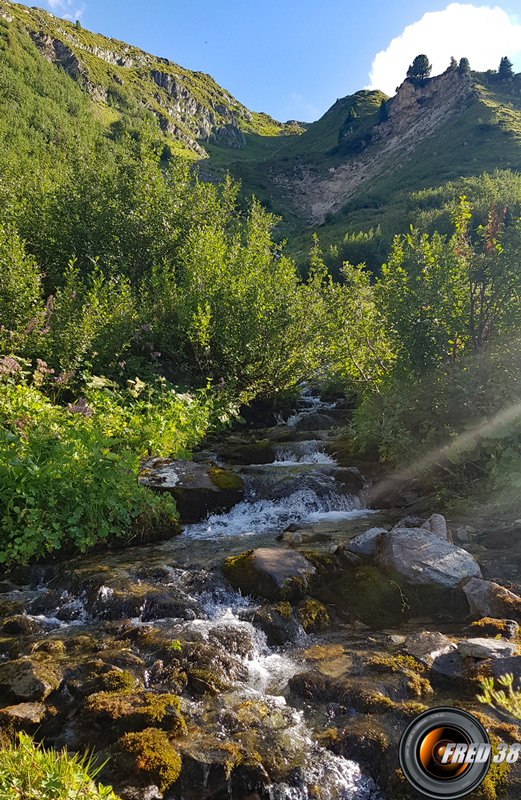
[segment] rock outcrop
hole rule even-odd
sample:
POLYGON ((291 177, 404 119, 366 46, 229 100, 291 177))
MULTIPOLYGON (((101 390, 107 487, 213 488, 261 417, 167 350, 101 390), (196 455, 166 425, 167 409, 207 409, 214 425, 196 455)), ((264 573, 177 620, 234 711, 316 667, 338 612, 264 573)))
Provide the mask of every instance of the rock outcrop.
POLYGON ((445 589, 457 589, 464 578, 481 578, 481 571, 479 565, 470 553, 423 528, 403 528, 382 535, 377 560, 380 569, 387 572, 395 573, 411 585, 427 586, 445 589))
POLYGON ((143 463, 139 478, 141 483, 158 492, 169 492, 175 499, 182 521, 188 523, 198 522, 204 519, 208 513, 228 511, 231 507, 243 499, 244 492, 241 478, 230 470, 221 469, 212 464, 189 461, 177 461, 170 459, 153 458, 143 463))
POLYGON ((315 567, 300 553, 293 550, 286 550, 275 548, 259 548, 226 559, 223 566, 223 573, 235 589, 240 589, 243 594, 252 594, 263 597, 269 600, 295 600, 304 597, 308 586, 310 577, 315 573, 315 567))

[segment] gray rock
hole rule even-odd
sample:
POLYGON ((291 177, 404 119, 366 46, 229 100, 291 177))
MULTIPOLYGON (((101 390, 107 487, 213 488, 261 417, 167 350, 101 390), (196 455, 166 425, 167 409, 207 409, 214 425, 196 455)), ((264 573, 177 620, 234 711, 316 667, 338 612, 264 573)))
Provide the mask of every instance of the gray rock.
POLYGON ((303 597, 308 587, 309 578, 315 573, 315 568, 300 552, 275 548, 259 548, 225 560, 223 567, 223 573, 235 589, 239 589, 245 594, 254 594, 271 600, 288 599, 297 599, 303 597))
POLYGON ((451 541, 451 537, 449 536, 446 521, 443 515, 435 513, 431 515, 431 516, 421 527, 429 531, 434 535, 443 540, 451 541))
POLYGON ((434 673, 444 678, 460 678, 463 674, 463 659, 455 644, 438 632, 422 632, 408 637, 405 644, 405 651, 429 668, 434 673))
POLYGON ((380 548, 377 557, 378 564, 382 570, 396 573, 413 585, 431 586, 446 589, 456 589, 464 578, 473 577, 481 577, 481 568, 470 553, 424 529, 418 529, 401 529, 382 535, 380 548))
POLYGON ((455 530, 454 535, 454 540, 456 544, 463 545, 471 543, 471 538, 470 534, 465 527, 461 526, 455 530))
POLYGON ((458 650, 463 656, 481 659, 496 658, 506 658, 515 655, 517 651, 517 646, 511 642, 501 639, 474 638, 474 639, 461 640, 458 645, 458 650))
POLYGON ((234 505, 242 500, 245 495, 241 478, 233 471, 221 469, 208 463, 197 463, 193 461, 177 461, 170 459, 152 458, 142 463, 142 467, 139 476, 139 482, 157 492, 169 492, 175 498, 178 510, 183 521, 189 523, 198 522, 205 518, 209 512, 227 511, 234 505))
POLYGON ((521 598, 504 587, 494 582, 475 577, 463 584, 463 591, 467 598, 472 616, 479 619, 485 617, 500 618, 506 618, 521 622, 521 598))
POLYGON ((398 530, 404 528, 411 528, 420 527, 422 523, 421 519, 419 517, 409 514, 400 519, 392 528, 391 530, 398 530))
POLYGON ((425 631, 408 636, 405 643, 405 649, 406 653, 412 656, 425 665, 430 667, 437 658, 457 649, 456 645, 441 633, 425 631))
POLYGON ((311 413, 307 414, 304 414, 296 420, 293 426, 295 431, 312 431, 327 430, 334 426, 334 421, 332 417, 328 415, 317 413, 311 413))
POLYGON ((17 726, 33 725, 40 724, 46 715, 47 709, 45 705, 41 703, 21 703, 16 705, 7 707, 0 710, 0 719, 6 724, 13 724, 17 726))
POLYGON ((311 530, 300 529, 295 531, 285 531, 282 536, 282 541, 286 542, 289 546, 294 546, 302 544, 317 543, 327 542, 332 540, 332 534, 324 532, 320 532, 311 530))
POLYGON ((62 678, 61 671, 48 661, 40 662, 28 657, 24 657, 17 660, 8 662, 0 665, 0 687, 6 698, 13 698, 23 701, 42 701, 54 690, 60 686, 62 678))
POLYGON ((375 527, 368 530, 363 533, 356 536, 345 543, 345 549, 357 555, 369 557, 374 557, 376 554, 381 536, 388 531, 384 528, 379 528, 375 527))
POLYGON ((512 657, 491 659, 487 665, 495 679, 507 674, 512 674, 514 677, 514 689, 518 689, 521 681, 521 656, 514 656, 512 657))

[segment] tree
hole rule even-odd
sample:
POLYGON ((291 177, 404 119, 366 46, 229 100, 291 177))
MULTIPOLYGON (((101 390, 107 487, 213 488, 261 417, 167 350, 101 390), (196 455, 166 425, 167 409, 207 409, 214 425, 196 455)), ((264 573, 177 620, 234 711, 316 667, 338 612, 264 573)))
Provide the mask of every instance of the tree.
POLYGON ((430 75, 432 67, 427 56, 423 54, 419 54, 414 60, 407 70, 407 78, 414 82, 427 79, 430 75))
POLYGON ((469 75, 470 73, 470 64, 468 58, 464 57, 463 56, 460 60, 458 67, 458 72, 463 75, 469 75))
POLYGON ((505 56, 501 58, 501 59, 498 71, 498 79, 501 80, 512 78, 514 74, 513 71, 513 66, 511 61, 505 56))
POLYGON ((454 70, 456 70, 458 65, 458 64, 454 56, 451 56, 450 62, 449 69, 454 70))

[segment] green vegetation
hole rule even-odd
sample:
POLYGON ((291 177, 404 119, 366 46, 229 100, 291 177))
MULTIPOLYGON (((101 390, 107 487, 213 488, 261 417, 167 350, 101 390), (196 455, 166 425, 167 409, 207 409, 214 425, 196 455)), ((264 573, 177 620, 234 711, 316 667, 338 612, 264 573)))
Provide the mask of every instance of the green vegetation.
MULTIPOLYGON (((9 28, 3 55, 25 103, 17 127, 9 122, 17 107, 6 105, 2 158, 5 167, 0 200, 0 467, 3 489, 0 505, 0 562, 8 565, 59 552, 63 554, 114 541, 148 541, 178 532, 174 502, 166 496, 159 498, 137 482, 140 459, 148 455, 186 457, 210 426, 226 424, 241 404, 259 395, 272 396, 314 373, 320 361, 320 330, 311 308, 321 313, 320 279, 313 275, 302 285, 294 266, 271 237, 276 220, 256 202, 240 213, 236 205, 237 187, 227 179, 220 187, 201 183, 191 173, 187 163, 163 157, 163 145, 152 122, 145 120, 134 133, 110 138, 92 117, 80 135, 70 130, 69 108, 79 121, 88 113, 81 92, 69 78, 39 57, 31 41, 9 28), (55 138, 56 119, 67 118, 63 138, 55 138), (46 92, 56 107, 56 116, 48 115, 46 92), (29 158, 29 140, 36 158, 29 158)), ((217 471, 215 481, 237 479, 217 471)))
POLYGON ((61 753, 38 746, 25 733, 20 733, 18 745, 4 745, 0 751, 0 795, 7 800, 16 800, 22 797, 26 800, 61 800, 66 797, 84 800, 118 800, 110 788, 95 784, 94 779, 99 771, 92 768, 92 761, 87 755, 80 759, 77 755, 69 757, 65 751, 61 753))
POLYGON ((180 773, 181 765, 181 758, 171 746, 166 733, 156 728, 148 728, 141 732, 125 734, 120 743, 122 751, 130 757, 135 768, 146 775, 147 779, 152 780, 159 785, 160 790, 163 790, 176 781, 180 773))
POLYGON ((428 58, 424 53, 420 55, 416 56, 412 63, 407 70, 407 78, 414 82, 422 81, 429 78, 432 68, 428 58))
POLYGON ((521 719, 521 691, 513 689, 514 677, 511 673, 500 676, 497 681, 499 685, 505 688, 499 689, 495 688, 495 683, 493 678, 484 679, 480 684, 480 688, 484 691, 482 695, 478 695, 477 699, 483 704, 489 706, 500 713, 517 719, 521 719))
MULTIPOLYGON (((32 38, 57 33, 54 16, 13 5, 11 22, 0 19, 0 65, 5 76, 0 124, 2 183, 0 190, 0 467, 4 489, 0 503, 0 560, 7 565, 113 542, 146 541, 178 531, 173 501, 155 496, 137 482, 141 458, 151 455, 185 458, 210 428, 225 425, 253 398, 274 398, 317 375, 356 397, 352 445, 401 466, 416 464, 441 488, 447 484, 464 493, 485 485, 514 495, 519 483, 517 425, 518 300, 521 178, 508 168, 475 177, 501 156, 507 165, 518 158, 521 123, 517 79, 475 74, 463 79, 452 63, 444 78, 462 98, 456 136, 450 114, 436 130, 444 151, 433 153, 431 140, 420 137, 403 170, 376 172, 369 194, 358 193, 320 227, 321 243, 295 235, 290 246, 311 250, 300 273, 278 240, 285 229, 298 230, 298 214, 290 211, 283 225, 265 206, 286 206, 292 185, 269 184, 274 173, 287 175, 299 163, 323 180, 348 160, 374 152, 395 123, 393 104, 381 92, 363 91, 339 101, 301 136, 285 135, 267 115, 244 115, 232 97, 226 100, 247 134, 243 150, 209 143, 209 171, 222 176, 221 183, 203 183, 168 147, 156 114, 137 109, 136 96, 148 97, 143 70, 161 66, 161 81, 183 80, 206 107, 217 91, 211 80, 60 20, 66 41, 83 56, 76 81, 41 57, 32 38), (104 89, 108 99, 94 103, 84 94, 88 82, 104 89), (222 172, 227 163, 246 181, 243 190, 222 172), (114 65, 92 51, 103 47, 118 58, 114 65), (438 180, 433 184, 426 172, 439 156, 438 180), (261 200, 244 198, 255 187, 261 200), (107 82, 108 69, 123 82, 107 82)), ((218 485, 238 479, 217 469, 211 476, 218 485)), ((426 81, 427 64, 416 59, 415 80, 426 81)))

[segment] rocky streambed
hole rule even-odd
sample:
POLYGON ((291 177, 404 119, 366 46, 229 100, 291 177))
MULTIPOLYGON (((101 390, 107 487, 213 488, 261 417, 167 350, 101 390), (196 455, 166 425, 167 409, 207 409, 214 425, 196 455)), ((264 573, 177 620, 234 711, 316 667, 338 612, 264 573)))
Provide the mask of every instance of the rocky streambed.
MULTIPOLYGON (((349 415, 339 402, 326 403, 304 391, 298 410, 286 420, 214 441, 187 463, 153 459, 143 465, 141 480, 157 490, 173 492, 183 517, 183 533, 167 542, 14 572, 0 582, 0 726, 8 731, 25 730, 48 744, 78 752, 93 747, 100 764, 109 758, 99 777, 125 799, 234 800, 378 800, 415 797, 398 770, 397 743, 408 722, 425 707, 457 704, 480 715, 494 741, 521 741, 519 728, 476 700, 481 679, 511 672, 521 678, 519 567, 521 563, 521 526, 447 520, 408 489, 388 500, 386 510, 368 508, 377 471, 353 467, 346 456, 341 430, 349 415)), ((496 767, 480 790, 482 798, 518 797, 514 769, 507 776, 496 767)))

